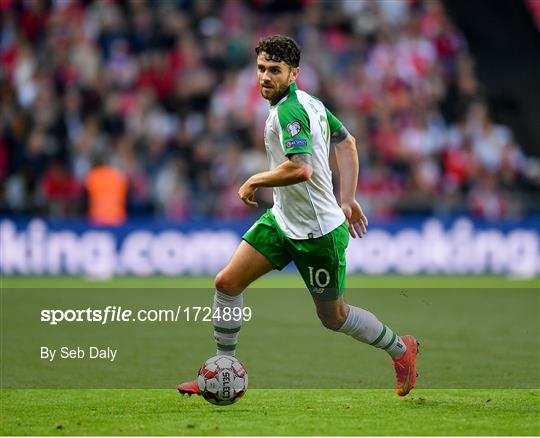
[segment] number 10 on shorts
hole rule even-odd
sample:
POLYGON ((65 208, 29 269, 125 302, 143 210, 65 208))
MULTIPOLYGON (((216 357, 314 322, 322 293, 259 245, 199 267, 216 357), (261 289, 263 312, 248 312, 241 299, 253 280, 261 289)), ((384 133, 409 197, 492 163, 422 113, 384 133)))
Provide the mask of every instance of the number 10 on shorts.
POLYGON ((325 269, 321 268, 317 269, 312 266, 308 266, 309 273, 310 285, 313 287, 317 286, 318 287, 323 288, 328 286, 330 282, 330 273, 325 269))

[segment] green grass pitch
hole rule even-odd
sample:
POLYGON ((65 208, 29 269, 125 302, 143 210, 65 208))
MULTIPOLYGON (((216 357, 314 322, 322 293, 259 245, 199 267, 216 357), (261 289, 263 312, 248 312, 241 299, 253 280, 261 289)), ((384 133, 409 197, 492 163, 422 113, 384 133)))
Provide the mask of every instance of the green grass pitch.
MULTIPOLYGON (((540 327, 538 321, 540 302, 539 279, 514 281, 501 277, 373 277, 351 276, 347 282, 350 288, 430 288, 435 295, 439 288, 480 288, 486 291, 470 296, 457 293, 450 304, 457 309, 467 298, 478 312, 478 321, 471 327, 468 318, 457 318, 454 324, 448 324, 442 315, 426 313, 425 308, 402 316, 391 302, 373 300, 369 305, 399 329, 411 320, 425 338, 419 363, 421 376, 416 389, 406 399, 395 396, 392 387, 390 366, 384 353, 360 346, 353 359, 359 361, 360 374, 371 376, 378 382, 371 389, 354 389, 345 385, 331 389, 249 389, 245 397, 232 407, 216 407, 197 397, 181 397, 172 389, 2 389, 0 396, 0 434, 8 435, 540 435, 540 391, 538 387, 540 368, 540 327), (482 369, 487 364, 498 370, 518 370, 513 374, 500 371, 500 376, 509 380, 490 388, 472 385, 471 389, 430 388, 438 381, 455 379, 456 367, 464 367, 464 374, 469 381, 476 375, 481 379, 482 369), (496 324, 499 314, 488 320, 489 312, 481 312, 491 298, 503 304, 507 294, 507 312, 519 319, 520 313, 527 310, 536 323, 536 330, 520 332, 520 320, 514 328, 496 324), (491 358, 477 357, 470 354, 475 336, 486 337, 491 358), (528 295, 531 305, 528 309, 519 308, 510 295, 520 288, 537 289, 528 295), (444 355, 452 359, 451 366, 444 367, 444 355), (439 334, 448 331, 444 339, 433 339, 439 334), (518 384, 511 390, 513 378, 518 384)), ((73 288, 77 287, 165 287, 212 287, 210 278, 122 278, 100 283, 71 278, 2 278, 0 284, 2 288, 25 287, 73 288)), ((284 304, 262 297, 258 308, 256 291, 251 299, 256 309, 281 318, 284 325, 334 341, 336 354, 357 347, 355 343, 321 328, 306 296, 291 298, 292 306, 306 307, 293 318, 291 308, 279 309, 284 304)), ((255 283, 260 288, 303 287, 299 276, 286 274, 266 277, 255 283)), ((286 381, 287 369, 274 370, 257 363, 260 354, 248 355, 250 367, 250 380, 263 382, 257 387, 264 387, 265 377, 252 374, 278 374, 286 381)), ((286 345, 293 337, 279 331, 266 337, 277 346, 277 353, 294 351, 295 346, 286 345)), ((350 364, 342 364, 331 372, 349 381, 352 377, 350 364)), ((208 344, 195 351, 193 360, 200 361, 213 352, 207 350, 212 340, 208 332, 208 344)), ((257 339, 254 324, 241 337, 240 343, 254 344, 257 339)), ((310 348, 307 343, 298 349, 298 356, 309 367, 310 348)), ((189 376, 181 374, 171 379, 179 381, 189 376)), ((193 333, 207 328, 192 326, 193 333)), ((467 380, 460 387, 467 387, 467 380)))

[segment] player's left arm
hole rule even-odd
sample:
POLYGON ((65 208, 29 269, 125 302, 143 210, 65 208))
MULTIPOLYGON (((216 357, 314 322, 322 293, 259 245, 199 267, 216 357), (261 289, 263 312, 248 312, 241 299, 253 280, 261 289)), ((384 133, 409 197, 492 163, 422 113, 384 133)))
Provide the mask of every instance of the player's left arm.
POLYGON ((340 120, 332 114, 330 110, 326 109, 327 118, 331 134, 330 139, 335 148, 337 162, 340 174, 340 205, 348 221, 350 235, 354 238, 358 237, 362 238, 363 234, 367 233, 368 220, 355 198, 359 171, 359 162, 355 139, 348 131, 340 120))
POLYGON ((250 177, 240 188, 238 193, 243 202, 253 207, 257 207, 258 203, 252 199, 258 187, 278 187, 291 185, 306 181, 311 177, 313 171, 310 153, 296 153, 287 155, 288 160, 284 162, 272 170, 258 173, 250 177))

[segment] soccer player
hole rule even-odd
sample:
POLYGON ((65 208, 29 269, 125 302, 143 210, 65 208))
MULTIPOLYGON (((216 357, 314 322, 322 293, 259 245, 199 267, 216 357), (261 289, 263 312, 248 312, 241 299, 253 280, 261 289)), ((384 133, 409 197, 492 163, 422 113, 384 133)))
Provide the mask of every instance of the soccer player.
MULTIPOLYGON (((299 64, 301 50, 295 41, 287 36, 276 35, 262 39, 256 48, 258 80, 261 94, 271 104, 264 132, 264 139, 271 170, 253 175, 239 189, 239 196, 248 205, 258 207, 253 198, 258 187, 273 187, 274 206, 259 218, 246 233, 228 264, 215 278, 214 309, 222 314, 243 306, 243 291, 256 279, 275 269, 281 270, 293 260, 315 302, 318 317, 326 328, 349 335, 360 341, 385 350, 392 358, 397 380, 396 392, 400 396, 406 396, 415 385, 418 344, 412 335, 400 336, 368 311, 346 303, 343 297, 346 268, 345 252, 350 237, 361 238, 367 231, 368 221, 355 197, 359 166, 355 140, 340 121, 316 98, 298 89, 296 81, 300 72, 299 64), (329 159, 331 144, 335 149, 340 175, 340 204, 334 198, 329 159)), ((217 319, 213 323, 218 355, 234 355, 242 321, 217 319)), ((199 394, 197 380, 178 385, 179 392, 185 394, 199 394)))

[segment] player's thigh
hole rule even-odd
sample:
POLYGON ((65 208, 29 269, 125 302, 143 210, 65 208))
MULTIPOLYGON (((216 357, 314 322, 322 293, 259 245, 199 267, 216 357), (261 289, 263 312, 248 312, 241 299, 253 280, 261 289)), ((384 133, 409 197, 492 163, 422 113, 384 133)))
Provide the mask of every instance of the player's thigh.
POLYGON ((242 241, 234 253, 226 267, 217 275, 215 280, 217 289, 227 293, 240 293, 255 280, 277 267, 271 262, 261 253, 246 241, 242 241))
POLYGON ((277 224, 270 209, 260 217, 255 223, 243 236, 243 241, 239 246, 228 264, 216 277, 216 289, 233 295, 239 293, 261 276, 274 269, 281 270, 292 260, 284 245, 284 235, 277 224))
POLYGON ((334 301, 341 297, 345 289, 346 265, 345 251, 348 244, 348 229, 345 223, 330 233, 320 238, 301 241, 291 241, 292 247, 293 260, 314 300, 319 301, 334 301))

